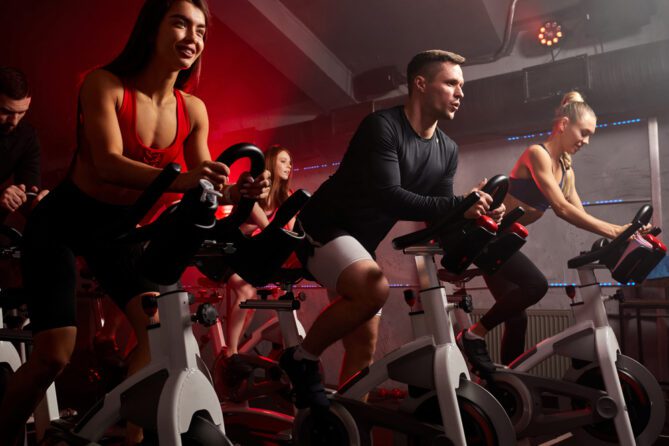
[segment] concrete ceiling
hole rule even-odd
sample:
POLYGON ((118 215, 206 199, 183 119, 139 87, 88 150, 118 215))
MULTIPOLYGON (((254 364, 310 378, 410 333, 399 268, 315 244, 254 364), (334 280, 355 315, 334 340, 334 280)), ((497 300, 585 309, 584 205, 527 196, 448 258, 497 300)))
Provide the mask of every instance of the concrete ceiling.
MULTIPOLYGON (((214 15, 309 97, 317 107, 326 111, 358 102, 352 90, 355 76, 382 67, 395 67, 399 73, 404 73, 406 64, 412 55, 424 49, 435 48, 449 49, 474 59, 492 56, 499 50, 503 42, 509 6, 512 0, 362 0, 235 0, 210 2, 214 15)), ((518 0, 514 25, 576 7, 582 0, 518 0)))

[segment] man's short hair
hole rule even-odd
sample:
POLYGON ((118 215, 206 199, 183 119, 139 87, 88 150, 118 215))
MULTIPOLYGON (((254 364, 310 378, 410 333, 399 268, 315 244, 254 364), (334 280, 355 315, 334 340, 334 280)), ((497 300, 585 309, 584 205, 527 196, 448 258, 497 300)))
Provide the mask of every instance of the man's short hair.
POLYGON ((414 80, 417 76, 421 75, 429 79, 433 74, 433 69, 436 64, 439 63, 449 62, 460 65, 465 62, 465 58, 458 54, 452 52, 435 49, 433 50, 428 50, 417 54, 412 58, 407 67, 407 79, 409 94, 411 94, 414 80))
POLYGON ((0 94, 16 100, 23 99, 30 96, 29 84, 27 78, 24 73, 17 69, 10 67, 4 67, 0 67, 0 94))

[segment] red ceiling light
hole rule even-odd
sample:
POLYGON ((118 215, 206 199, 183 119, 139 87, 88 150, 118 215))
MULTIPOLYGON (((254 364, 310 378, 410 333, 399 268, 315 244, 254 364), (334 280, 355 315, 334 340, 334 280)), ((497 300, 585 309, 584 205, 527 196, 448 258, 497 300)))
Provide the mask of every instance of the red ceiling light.
POLYGON ((555 21, 546 21, 541 27, 537 36, 540 43, 546 46, 551 47, 558 44, 558 42, 562 39, 563 35, 560 24, 555 21))

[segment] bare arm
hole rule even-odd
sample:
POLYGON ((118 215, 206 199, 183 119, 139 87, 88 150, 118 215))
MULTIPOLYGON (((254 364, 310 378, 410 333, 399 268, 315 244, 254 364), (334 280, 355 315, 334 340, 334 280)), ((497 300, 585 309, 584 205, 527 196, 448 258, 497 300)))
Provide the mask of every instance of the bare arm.
POLYGON ((261 229, 265 229, 269 225, 269 221, 265 213, 257 202, 253 206, 251 213, 249 217, 248 222, 258 226, 261 229))
POLYGON ((241 173, 237 184, 222 186, 227 180, 227 176, 229 172, 228 166, 212 160, 208 145, 208 134, 209 126, 207 110, 204 103, 197 97, 184 94, 188 109, 191 126, 191 132, 186 141, 184 149, 184 158, 189 169, 199 172, 198 180, 202 175, 216 185, 220 185, 220 189, 224 191, 224 202, 237 204, 242 196, 250 198, 265 198, 269 191, 269 174, 267 170, 254 179, 247 173, 241 173), (225 168, 225 178, 221 179, 220 172, 225 168))
MULTIPOLYGON (((208 146, 208 134, 209 128, 208 115, 205 104, 199 98, 190 95, 184 94, 184 98, 191 123, 191 130, 184 144, 184 159, 188 168, 198 180, 201 178, 205 178, 212 182, 217 189, 231 188, 234 186, 226 185, 229 168, 223 164, 211 160, 211 155, 208 146)), ((238 190, 234 191, 232 189, 225 195, 231 198, 231 202, 238 202, 240 197, 238 190)))
POLYGON ((90 146, 93 167, 104 182, 135 189, 144 189, 152 182, 161 170, 123 156, 123 143, 119 124, 116 113, 117 106, 122 97, 123 88, 120 80, 110 73, 98 69, 87 76, 80 90, 80 104, 83 117, 83 127, 84 135, 90 146))
MULTIPOLYGON (((162 170, 134 160, 123 155, 123 142, 116 112, 118 104, 122 97, 123 86, 117 77, 103 70, 97 70, 88 75, 81 88, 80 97, 83 119, 84 135, 89 143, 93 166, 103 181, 112 184, 133 189, 145 189, 162 170)), ((182 192, 194 187, 201 178, 205 178, 216 184, 224 183, 229 170, 223 164, 207 161, 201 150, 207 151, 207 145, 201 146, 201 134, 206 139, 206 127, 200 127, 205 131, 194 138, 197 142, 188 143, 185 155, 190 163, 200 160, 199 164, 189 171, 181 174, 174 183, 171 190, 182 192)), ((201 120, 197 120, 196 129, 202 124, 201 120)))
POLYGON ((551 171, 551 158, 538 144, 527 149, 525 155, 528 160, 526 164, 532 177, 542 193, 558 216, 568 222, 578 227, 609 238, 614 238, 622 231, 623 227, 600 220, 586 213, 576 192, 572 191, 571 203, 565 198, 551 171))
POLYGON ((567 201, 577 208, 584 212, 586 212, 580 198, 574 184, 574 187, 572 191, 567 199, 567 201))

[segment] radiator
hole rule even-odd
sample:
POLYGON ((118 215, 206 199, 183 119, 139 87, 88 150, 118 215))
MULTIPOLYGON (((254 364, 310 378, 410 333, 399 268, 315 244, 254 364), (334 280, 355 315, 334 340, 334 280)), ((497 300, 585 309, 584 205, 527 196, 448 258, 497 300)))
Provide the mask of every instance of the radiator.
MULTIPOLYGON (((528 329, 526 337, 526 349, 572 325, 573 322, 571 310, 527 310, 528 318, 528 329)), ((566 371, 570 366, 569 359, 559 356, 553 356, 535 367, 529 372, 540 376, 561 379, 566 371)), ((486 335, 486 341, 492 358, 494 362, 500 362, 500 347, 502 336, 503 325, 499 325, 486 335)), ((471 317, 473 322, 477 322, 480 318, 488 310, 482 309, 472 311, 471 317)))

